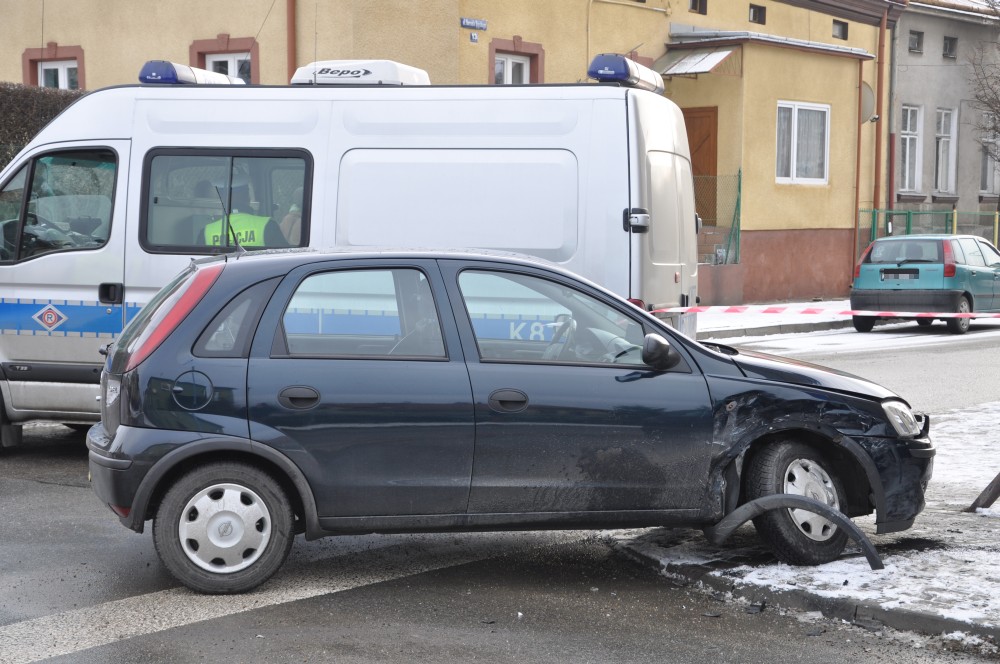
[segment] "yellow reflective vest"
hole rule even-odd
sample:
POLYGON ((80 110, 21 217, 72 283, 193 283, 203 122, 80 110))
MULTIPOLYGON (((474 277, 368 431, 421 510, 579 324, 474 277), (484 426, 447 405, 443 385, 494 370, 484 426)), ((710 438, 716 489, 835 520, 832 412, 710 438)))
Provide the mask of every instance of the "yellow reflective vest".
MULTIPOLYGON (((265 228, 271 218, 245 213, 237 212, 230 215, 229 224, 236 236, 240 245, 246 247, 254 246, 259 247, 266 246, 265 239, 265 228)), ((227 233, 228 237, 223 237, 224 227, 223 219, 218 219, 205 226, 204 233, 204 241, 206 245, 219 246, 232 244, 232 235, 227 233)))

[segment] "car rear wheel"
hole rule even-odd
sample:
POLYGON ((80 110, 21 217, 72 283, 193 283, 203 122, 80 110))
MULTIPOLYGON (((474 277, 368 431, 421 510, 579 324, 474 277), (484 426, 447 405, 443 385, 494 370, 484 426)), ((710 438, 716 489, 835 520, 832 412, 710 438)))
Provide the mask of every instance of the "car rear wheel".
MULTIPOLYGON (((837 509, 844 504, 846 496, 842 484, 831 465, 810 446, 791 440, 782 440, 767 446, 752 458, 747 474, 747 499, 751 500, 765 496, 784 493, 812 498, 837 509)), ((845 531, 820 515, 802 509, 776 509, 764 513, 752 520, 759 535, 769 546, 780 560, 793 565, 813 565, 826 563, 836 559, 844 551, 848 538, 845 531)))
POLYGON ((154 518, 153 537, 157 552, 165 566, 181 583, 196 591, 214 594, 240 593, 254 588, 269 579, 283 564, 292 545, 294 520, 289 500, 276 480, 264 472, 248 464, 224 462, 202 466, 181 477, 164 495, 154 518))
POLYGON ((859 332, 870 332, 874 326, 876 318, 871 316, 852 316, 853 327, 859 332))
MULTIPOLYGON (((948 330, 954 334, 963 334, 967 332, 970 326, 971 318, 949 318, 947 321, 948 330)), ((971 313, 971 305, 967 297, 963 296, 959 300, 956 313, 971 313)))

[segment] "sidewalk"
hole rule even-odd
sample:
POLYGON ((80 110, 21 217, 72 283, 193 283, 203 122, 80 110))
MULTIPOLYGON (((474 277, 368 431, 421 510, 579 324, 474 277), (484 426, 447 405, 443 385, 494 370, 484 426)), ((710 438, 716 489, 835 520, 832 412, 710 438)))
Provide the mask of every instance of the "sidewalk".
MULTIPOLYGON (((885 570, 872 571, 858 548, 853 546, 836 562, 816 567, 795 567, 779 563, 757 539, 752 525, 745 525, 723 545, 712 546, 698 530, 666 529, 644 531, 633 539, 623 535, 616 545, 620 551, 654 568, 676 582, 757 606, 774 606, 818 613, 878 632, 886 627, 940 637, 958 646, 994 657, 1000 652, 1000 503, 976 513, 963 512, 1000 470, 996 451, 1000 445, 1000 401, 968 409, 932 414, 932 436, 939 450, 925 508, 909 531, 875 536, 874 516, 855 520, 873 543, 885 563, 885 570)), ((741 313, 708 312, 699 314, 698 339, 720 339, 851 327, 850 317, 837 313, 850 309, 848 300, 751 306, 741 313)))

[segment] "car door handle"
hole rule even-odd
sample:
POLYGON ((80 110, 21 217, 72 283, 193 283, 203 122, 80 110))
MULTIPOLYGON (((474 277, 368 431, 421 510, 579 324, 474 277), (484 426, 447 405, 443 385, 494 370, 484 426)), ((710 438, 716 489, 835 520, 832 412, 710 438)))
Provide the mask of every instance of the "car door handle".
POLYGON ((278 395, 278 402, 287 408, 297 410, 302 410, 311 408, 318 404, 320 397, 320 393, 311 387, 299 386, 285 387, 278 395))
POLYGON ((519 390, 506 388, 497 390, 491 393, 488 400, 489 406, 493 411, 504 413, 514 413, 522 411, 528 406, 528 398, 526 394, 519 390))

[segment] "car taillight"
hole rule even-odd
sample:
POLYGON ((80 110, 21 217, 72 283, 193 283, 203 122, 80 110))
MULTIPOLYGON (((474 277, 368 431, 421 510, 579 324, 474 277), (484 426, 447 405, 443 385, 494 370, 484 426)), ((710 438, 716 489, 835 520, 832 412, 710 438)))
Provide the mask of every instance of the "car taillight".
POLYGON ((943 247, 944 269, 944 277, 956 277, 956 267, 953 250, 952 251, 951 241, 946 240, 942 242, 943 247))
POLYGON ((866 259, 874 244, 874 242, 871 242, 862 254, 855 266, 853 275, 855 279, 856 278, 860 277, 861 265, 866 259))
POLYGON ((216 263, 197 270, 184 286, 172 296, 172 300, 164 303, 139 339, 136 340, 124 371, 130 371, 143 362, 167 337, 193 309, 196 304, 201 300, 217 279, 225 265, 224 263, 216 263))
POLYGON ((628 298, 629 302, 639 308, 645 311, 646 310, 646 306, 643 300, 638 298, 628 298))

